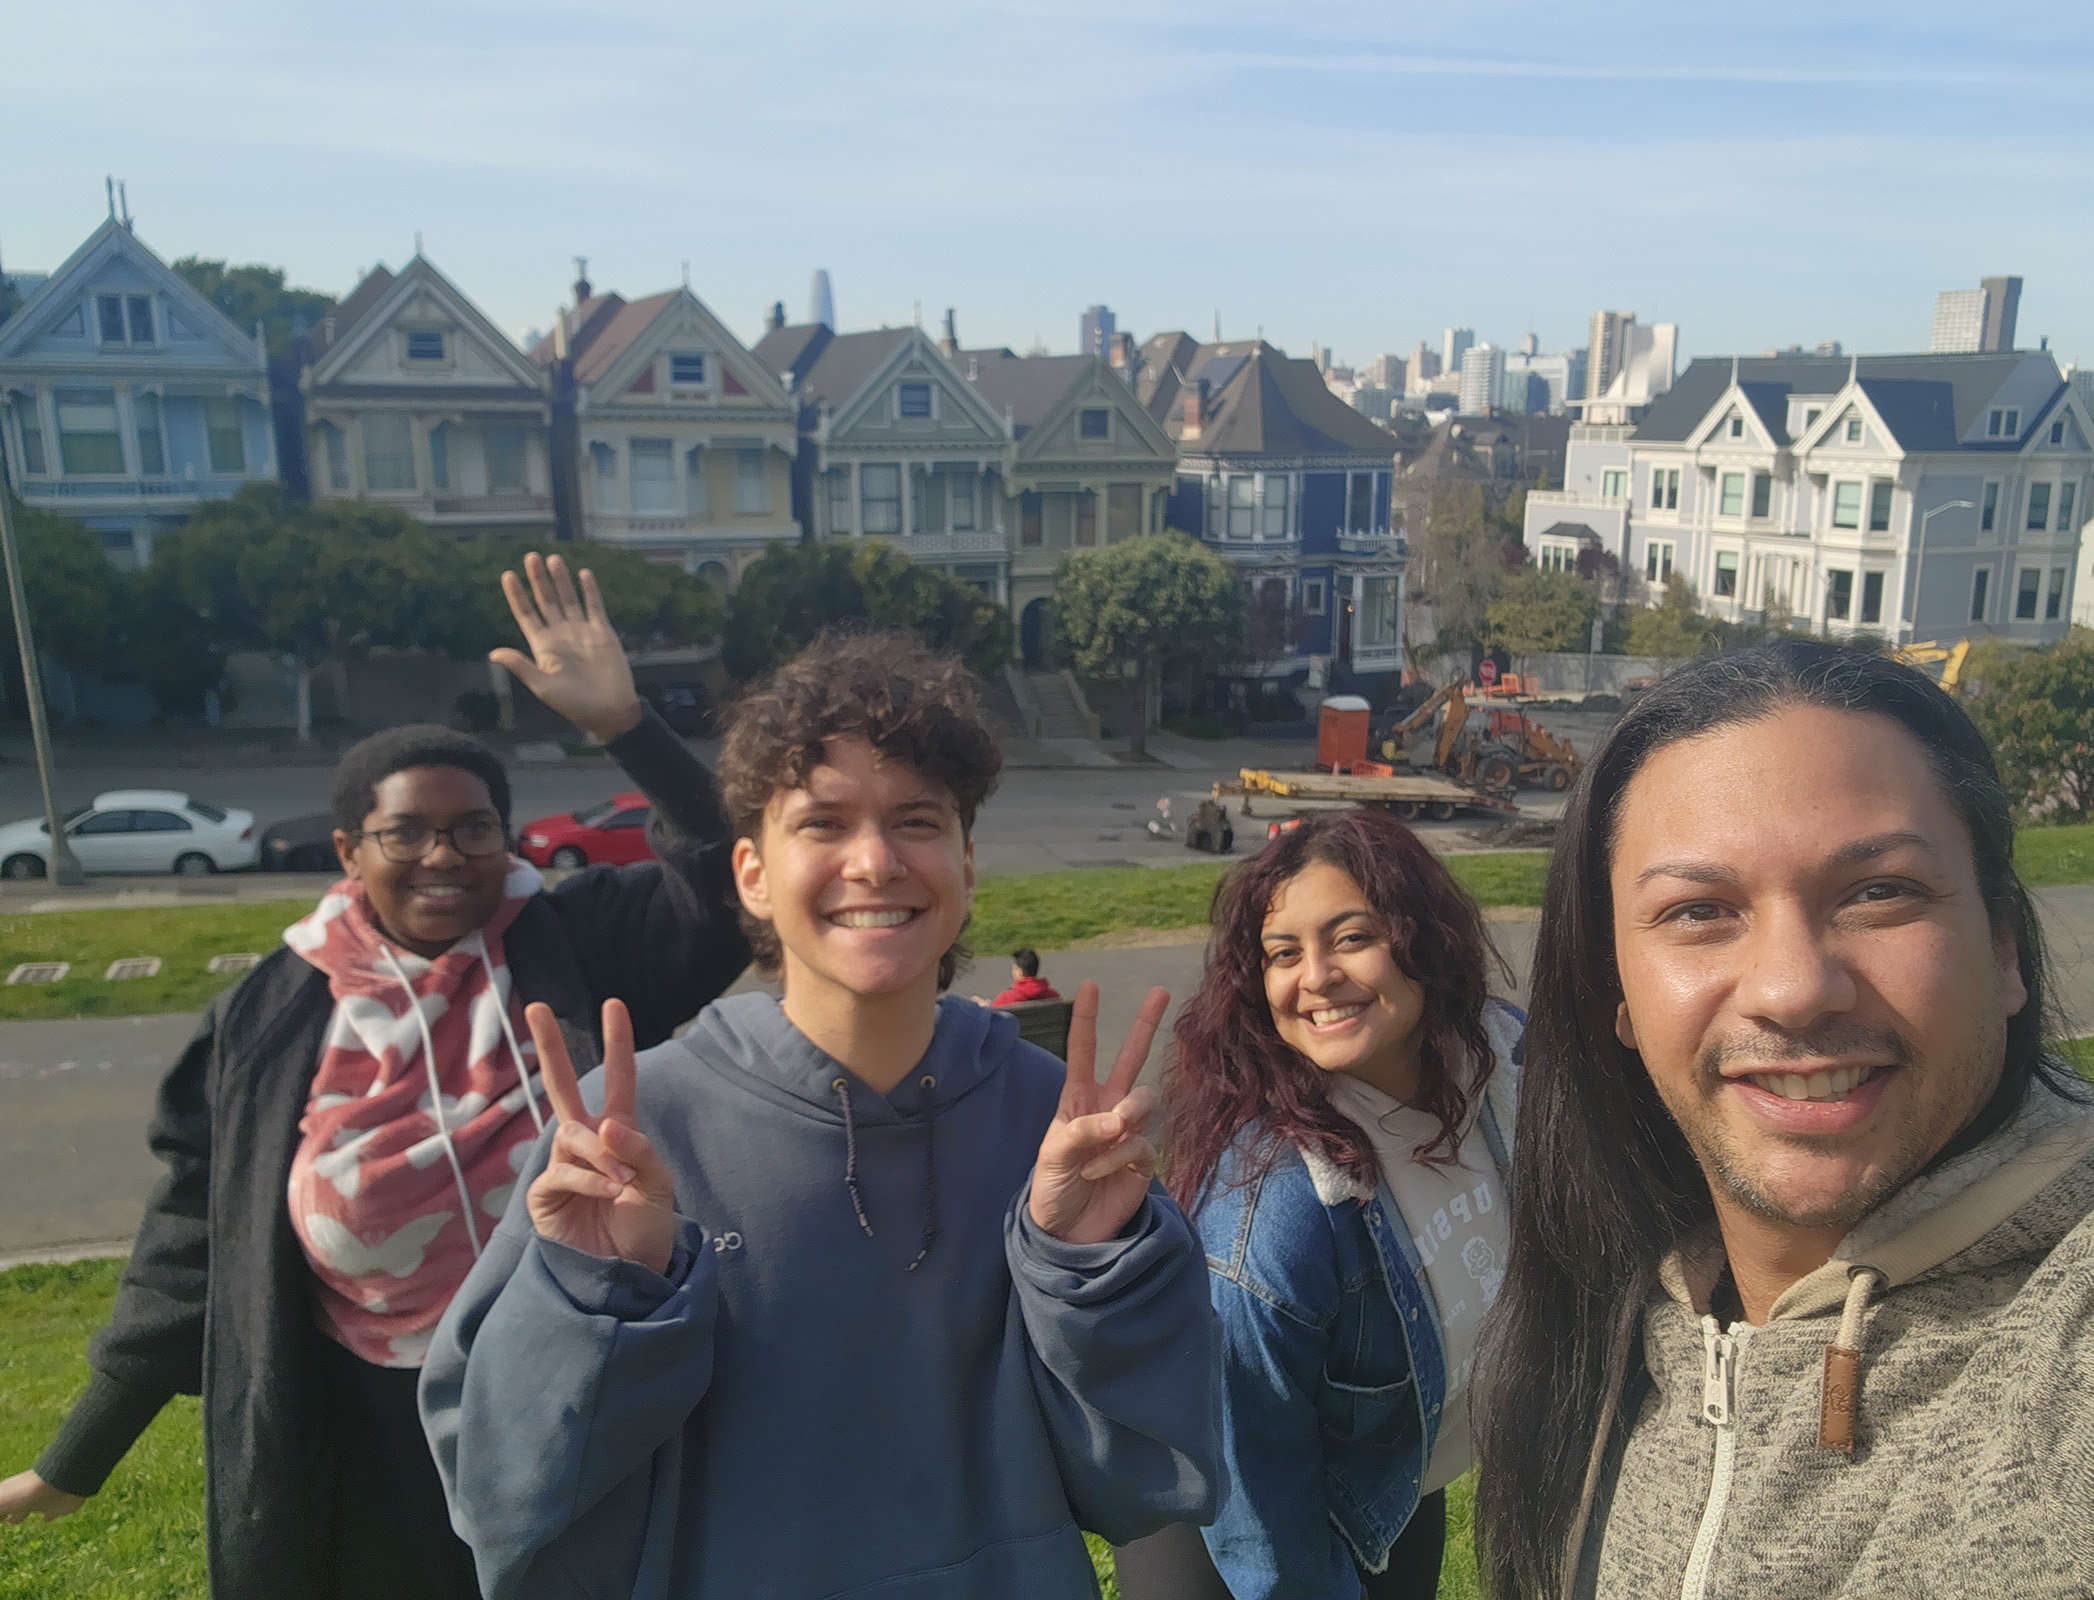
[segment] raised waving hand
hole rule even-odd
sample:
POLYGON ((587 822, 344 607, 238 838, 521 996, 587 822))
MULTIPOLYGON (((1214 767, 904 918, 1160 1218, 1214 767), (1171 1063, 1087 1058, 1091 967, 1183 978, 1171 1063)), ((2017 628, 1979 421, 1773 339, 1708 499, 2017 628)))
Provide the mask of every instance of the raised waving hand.
POLYGON ((1154 1089, 1134 1087, 1171 997, 1162 987, 1150 990, 1104 1084, 1096 1082, 1098 987, 1085 980, 1075 998, 1068 1042, 1067 1077, 1058 1108, 1037 1155, 1030 1193, 1030 1213, 1036 1226, 1066 1243, 1096 1244, 1116 1238, 1141 1206, 1155 1165, 1156 1151, 1142 1130, 1159 1103, 1154 1089))
POLYGON ((604 1259, 623 1259, 658 1273, 666 1272, 673 1250, 676 1226, 673 1183, 665 1165, 634 1121, 636 1073, 631 1022, 623 1002, 613 998, 603 1004, 605 1097, 600 1117, 586 1112, 557 1017, 548 1005, 534 1003, 525 1008, 544 1083, 558 1118, 549 1165, 527 1191, 528 1212, 540 1236, 604 1259))
POLYGON ((579 589, 563 557, 555 553, 549 561, 534 552, 525 556, 523 578, 507 570, 502 575, 502 590, 529 649, 529 655, 507 647, 492 650, 488 658, 522 681, 540 700, 602 743, 635 727, 643 714, 624 649, 611 625, 593 573, 584 568, 579 575, 579 589))

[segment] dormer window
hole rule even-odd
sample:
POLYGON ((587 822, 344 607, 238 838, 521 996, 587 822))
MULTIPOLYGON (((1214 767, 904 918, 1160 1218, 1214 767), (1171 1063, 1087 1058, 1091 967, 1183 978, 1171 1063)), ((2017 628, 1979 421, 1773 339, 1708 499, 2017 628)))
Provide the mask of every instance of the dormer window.
POLYGON ((1994 438, 2018 438, 2020 415, 2018 408, 1995 408, 1990 411, 1988 418, 1987 436, 1994 438))
POLYGON ((445 336, 441 330, 416 329, 406 332, 406 355, 408 360, 422 362, 442 362, 445 358, 445 336))
POLYGON ((1861 443, 1863 434, 1862 421, 1858 416, 1849 416, 1845 422, 1845 440, 1849 443, 1861 443))
POLYGON ((156 343, 152 296, 103 294, 96 297, 99 330, 102 344, 148 346, 156 343))
POLYGON ((905 382, 898 385, 897 394, 897 415, 904 419, 929 419, 932 415, 931 386, 925 382, 905 382))
POLYGON ((1102 441, 1110 439, 1110 410, 1102 408, 1083 408, 1079 414, 1079 438, 1088 441, 1102 441))
POLYGON ((706 357, 702 354, 671 354, 670 359, 670 378, 673 386, 702 387, 706 382, 706 357))
POLYGON ((1744 424, 1742 418, 1734 415, 1729 419, 1728 432, 1729 437, 1735 439, 1744 437, 1744 424))
POLYGON ((2065 424, 2062 418, 2053 422, 2050 429, 2049 442, 2053 447, 2064 444, 2065 424))
POLYGON ((1805 429, 1811 428, 1816 424, 1822 415, 1822 408, 1812 407, 1805 410, 1805 429))

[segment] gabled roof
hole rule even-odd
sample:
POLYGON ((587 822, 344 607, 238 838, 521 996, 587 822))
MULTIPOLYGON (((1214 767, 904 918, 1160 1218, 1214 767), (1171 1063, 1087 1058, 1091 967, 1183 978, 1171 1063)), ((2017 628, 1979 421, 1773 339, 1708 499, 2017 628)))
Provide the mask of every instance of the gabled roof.
MULTIPOLYGON (((344 328, 338 318, 334 341, 314 360, 310 379, 315 387, 337 381, 386 328, 395 314, 420 293, 428 293, 468 330, 518 387, 542 394, 546 378, 499 328, 427 258, 418 254, 376 294, 351 327, 344 328)), ((500 392, 495 386, 488 385, 481 392, 500 392)))
MULTIPOLYGON (((578 305, 561 313, 561 320, 565 326, 568 354, 579 362, 581 355, 628 304, 623 297, 615 293, 590 296, 578 305)), ((531 358, 539 364, 549 366, 557 359, 555 337, 548 333, 530 351, 531 358)))
POLYGON ((83 280, 98 272, 110 259, 121 256, 159 285, 182 314, 183 320, 202 340, 214 340, 230 354, 260 366, 262 357, 254 331, 237 328, 219 309, 164 262, 123 223, 112 217, 99 226, 61 265, 42 280, 0 329, 0 360, 20 354, 66 306, 75 293, 84 293, 83 280))
POLYGON ((677 291, 668 291, 633 301, 622 302, 611 315, 594 317, 586 326, 586 342, 570 343, 570 354, 575 362, 575 376, 580 383, 589 384, 602 377, 615 361, 645 333, 664 309, 678 298, 677 291))
MULTIPOLYGON (((2026 361, 2052 362, 2043 352, 1989 352, 1862 357, 1789 355, 1755 358, 1699 358, 1692 362, 1667 391, 1653 401, 1633 437, 1640 442, 1685 442, 1729 388, 1734 364, 1739 383, 1779 444, 1787 445, 1786 408, 1790 395, 1837 396, 1853 378, 1901 448, 1908 451, 1939 451, 1963 448, 2016 448, 2022 439, 1975 446, 1963 443, 1986 406, 2026 361)), ((2035 427, 2041 406, 2023 406, 2024 437, 2035 427)))
POLYGON ((382 263, 366 274, 346 298, 314 328, 305 335, 308 361, 313 359, 346 336, 375 305, 395 280, 394 276, 382 263))
POLYGON ((1286 458, 1354 454, 1392 460, 1397 452, 1394 438, 1332 394, 1312 361, 1292 358, 1261 340, 1198 346, 1177 396, 1158 419, 1184 452, 1191 455, 1260 455, 1286 458), (1196 439, 1185 437, 1184 388, 1203 383, 1207 386, 1204 423, 1196 439))
POLYGON ((1200 345, 1184 331, 1167 331, 1150 336, 1139 348, 1136 393, 1141 402, 1160 423, 1176 398, 1179 387, 1198 354, 1200 345))
POLYGON ((1006 348, 963 351, 954 362, 959 372, 994 409, 1010 411, 1018 439, 1023 439, 1086 373, 1094 356, 1018 357, 1006 348))
POLYGON ((833 330, 821 323, 771 328, 751 352, 790 389, 797 391, 800 382, 818 359, 829 341, 834 337, 833 330))
MULTIPOLYGON (((837 410, 849 402, 896 349, 909 341, 916 329, 897 328, 846 334, 833 334, 822 343, 811 366, 800 373, 795 395, 804 404, 826 405, 837 410)), ((779 334, 775 333, 758 347, 758 358, 779 334)), ((788 369, 771 362, 768 370, 783 371, 788 369)), ((797 330, 779 330, 788 334, 797 330)))

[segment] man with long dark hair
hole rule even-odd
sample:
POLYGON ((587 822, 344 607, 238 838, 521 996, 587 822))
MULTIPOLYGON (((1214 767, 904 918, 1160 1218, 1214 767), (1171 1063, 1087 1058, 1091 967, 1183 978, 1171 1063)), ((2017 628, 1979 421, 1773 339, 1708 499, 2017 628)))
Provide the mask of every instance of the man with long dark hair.
POLYGON ((1476 1383, 1480 1546, 1494 1592, 1508 1597, 1750 1595, 1756 1600, 1985 1592, 2014 1596, 2094 1593, 2094 1116, 2076 1079, 2045 1053, 2047 974, 2039 923, 2013 867, 2011 813, 1983 738, 1956 704, 1923 676, 1883 658, 1828 643, 1790 641, 1688 665, 1651 690, 1608 734, 1570 808, 1546 893, 1515 1147, 1510 1264, 1476 1383))

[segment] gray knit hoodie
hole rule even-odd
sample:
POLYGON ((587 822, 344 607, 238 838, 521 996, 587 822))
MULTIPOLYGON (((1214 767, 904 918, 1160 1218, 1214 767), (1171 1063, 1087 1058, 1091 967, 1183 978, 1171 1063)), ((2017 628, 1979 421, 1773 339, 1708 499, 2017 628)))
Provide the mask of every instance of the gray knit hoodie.
POLYGON ((1788 1288, 1762 1326, 1721 1325, 1706 1312, 1723 1253, 1714 1239, 1663 1264, 1663 1292, 1642 1316, 1644 1365, 1620 1398, 1627 1425, 1614 1427, 1591 1516, 1577 1540, 1576 1593, 1586 1596, 1809 1600, 1981 1594, 2001 1600, 2094 1595, 2094 1113, 2037 1087, 2016 1122, 1972 1151, 1908 1186, 1846 1238, 1830 1263, 1788 1288))

